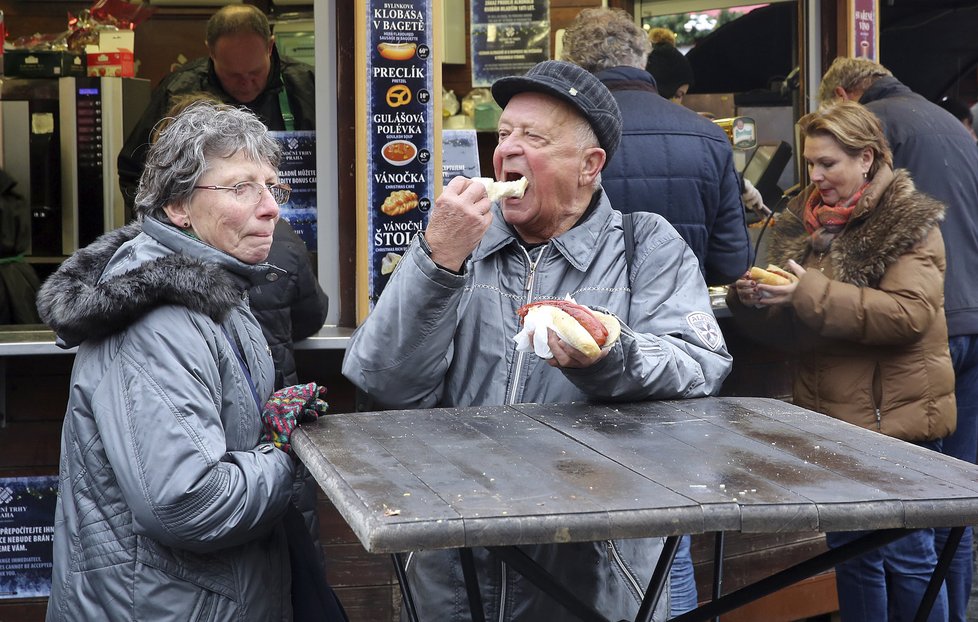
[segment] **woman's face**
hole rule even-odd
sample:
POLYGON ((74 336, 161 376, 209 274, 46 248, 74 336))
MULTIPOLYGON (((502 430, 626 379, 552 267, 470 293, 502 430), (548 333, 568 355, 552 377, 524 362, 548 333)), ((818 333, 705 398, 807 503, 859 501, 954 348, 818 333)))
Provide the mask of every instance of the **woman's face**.
MULTIPOLYGON (((258 202, 246 197, 238 198, 234 190, 195 189, 187 205, 168 205, 165 209, 172 222, 183 229, 193 232, 202 241, 248 264, 258 264, 266 259, 270 249, 274 228, 280 214, 279 207, 267 189, 262 189, 258 202), (182 225, 189 221, 189 229, 182 225)), ((222 186, 231 187, 241 182, 257 182, 264 185, 277 184, 277 172, 266 162, 259 163, 251 160, 240 151, 228 158, 214 158, 209 161, 207 170, 198 181, 197 186, 222 186)))
POLYGON ((866 148, 856 157, 847 154, 833 137, 825 135, 806 136, 804 154, 811 180, 818 188, 823 201, 827 205, 834 206, 844 202, 855 194, 866 181, 865 177, 873 161, 872 149, 866 148))

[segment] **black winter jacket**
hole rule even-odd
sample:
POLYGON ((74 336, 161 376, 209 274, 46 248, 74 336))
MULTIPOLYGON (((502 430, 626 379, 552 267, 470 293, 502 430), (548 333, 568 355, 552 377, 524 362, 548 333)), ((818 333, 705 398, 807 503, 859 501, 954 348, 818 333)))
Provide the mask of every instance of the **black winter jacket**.
POLYGON ((287 221, 280 219, 274 231, 274 240, 266 262, 286 271, 289 275, 274 282, 261 284, 249 291, 252 312, 258 320, 270 348, 276 371, 275 385, 277 389, 298 383, 293 343, 313 335, 324 325, 328 309, 328 298, 321 288, 316 278, 304 243, 295 233, 287 221))
POLYGON ((978 146, 959 121, 946 111, 917 94, 893 77, 887 76, 876 81, 860 98, 860 102, 880 118, 894 156, 894 168, 905 168, 910 172, 918 190, 939 200, 948 207, 941 229, 947 251, 947 269, 945 277, 945 312, 950 336, 978 334, 978 285, 971 274, 978 264, 978 146))
POLYGON ((652 76, 644 70, 623 66, 600 71, 596 75, 611 91, 621 110, 623 121, 622 143, 602 173, 602 185, 614 208, 624 213, 648 211, 662 215, 674 226, 696 255, 708 285, 730 284, 750 267, 752 254, 746 226, 739 181, 734 167, 731 146, 725 134, 719 127, 697 114, 658 95, 652 76))
POLYGON ((129 135, 118 157, 120 185, 127 207, 133 205, 153 129, 160 119, 164 118, 172 105, 174 97, 196 92, 206 92, 231 105, 244 106, 256 114, 271 131, 286 130, 279 104, 279 93, 284 86, 297 130, 315 130, 314 71, 312 67, 299 61, 278 55, 277 50, 273 47, 272 64, 266 88, 254 101, 246 104, 234 100, 222 87, 209 57, 203 57, 187 63, 163 79, 153 92, 149 105, 129 135))

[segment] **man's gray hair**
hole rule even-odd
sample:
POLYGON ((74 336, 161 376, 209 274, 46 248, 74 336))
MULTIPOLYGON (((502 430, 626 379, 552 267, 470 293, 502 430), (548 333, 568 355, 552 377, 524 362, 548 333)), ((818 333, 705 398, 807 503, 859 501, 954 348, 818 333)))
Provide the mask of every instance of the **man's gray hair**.
POLYGON ((217 11, 207 22, 205 39, 208 46, 212 51, 217 41, 221 36, 244 34, 255 34, 261 37, 267 42, 271 40, 271 31, 269 23, 264 13, 255 6, 246 4, 226 6, 217 11))
POLYGON ((281 156, 281 148, 278 142, 270 136, 265 125, 249 110, 206 101, 197 101, 188 106, 176 116, 164 119, 159 123, 164 125, 156 141, 149 149, 135 200, 136 209, 142 217, 147 215, 166 221, 164 207, 169 204, 180 204, 188 201, 213 158, 228 158, 242 151, 249 159, 259 163, 266 163, 277 170, 281 156))
POLYGON ((848 93, 862 93, 880 78, 893 75, 888 69, 875 61, 859 58, 837 57, 823 76, 818 91, 819 104, 831 103, 836 97, 835 90, 838 86, 848 93))
POLYGON ((618 66, 628 66, 644 70, 651 45, 643 29, 639 27, 628 13, 621 9, 597 8, 583 9, 564 33, 562 59, 578 65, 592 73, 618 66))

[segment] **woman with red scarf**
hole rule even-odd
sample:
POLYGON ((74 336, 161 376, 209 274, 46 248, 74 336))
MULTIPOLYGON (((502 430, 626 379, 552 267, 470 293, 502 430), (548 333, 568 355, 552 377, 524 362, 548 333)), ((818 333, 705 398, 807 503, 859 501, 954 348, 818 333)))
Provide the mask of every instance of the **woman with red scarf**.
MULTIPOLYGON (((744 333, 778 346, 791 348, 794 355, 793 403, 865 428, 936 450, 955 426, 954 378, 948 348, 943 303, 945 252, 939 226, 946 208, 940 203, 916 191, 907 170, 893 170, 891 153, 877 117, 856 102, 839 102, 802 117, 799 122, 811 184, 789 204, 773 226, 768 260, 799 276, 797 282, 781 286, 758 284, 746 274, 729 289, 727 303, 744 333)), ((841 621, 912 620, 936 563, 932 530, 920 530, 877 550, 836 566, 841 621)), ((947 620, 946 592, 943 588, 928 620, 947 620)), ((826 542, 834 548, 861 535, 857 533, 828 533, 826 542)))

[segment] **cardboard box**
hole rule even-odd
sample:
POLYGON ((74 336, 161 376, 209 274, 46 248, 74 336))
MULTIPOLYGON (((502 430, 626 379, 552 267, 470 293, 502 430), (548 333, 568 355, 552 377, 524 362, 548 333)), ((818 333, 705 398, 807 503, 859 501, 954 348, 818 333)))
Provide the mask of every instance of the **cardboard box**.
POLYGON ((87 53, 87 75, 93 77, 134 77, 134 63, 133 52, 126 50, 112 52, 87 53))
POLYGON ((7 77, 38 78, 82 77, 86 76, 86 57, 79 53, 63 51, 43 51, 9 50, 3 55, 4 73, 7 77))
POLYGON ((94 77, 134 77, 134 32, 130 30, 100 30, 98 44, 86 46, 88 68, 87 75, 94 77))

